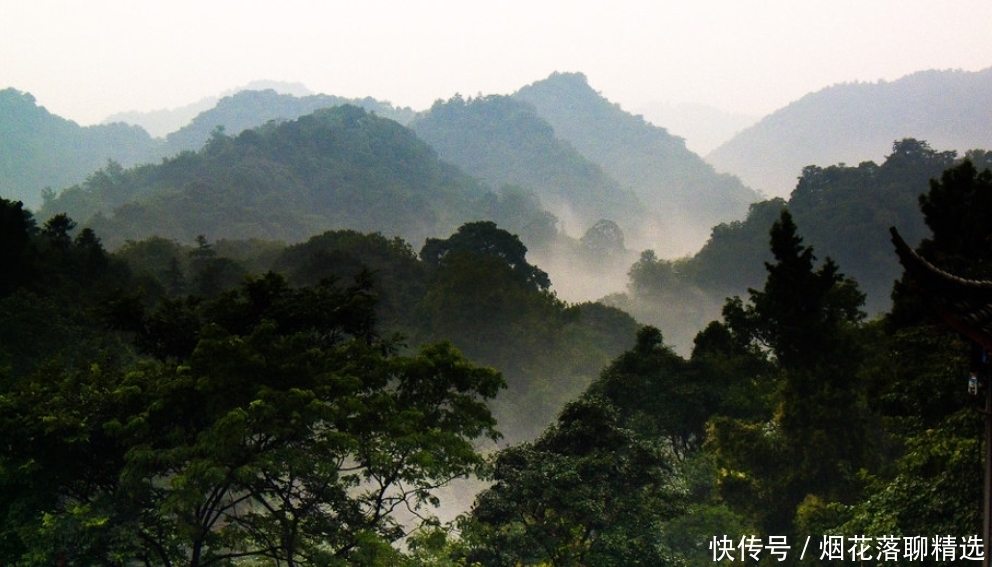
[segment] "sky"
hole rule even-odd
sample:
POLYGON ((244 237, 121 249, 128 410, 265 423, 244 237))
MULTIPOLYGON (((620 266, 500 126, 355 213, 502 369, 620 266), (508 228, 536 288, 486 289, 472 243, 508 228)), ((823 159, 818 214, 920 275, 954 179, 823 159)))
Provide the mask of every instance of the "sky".
POLYGON ((509 94, 556 71, 585 73, 592 88, 629 111, 653 103, 695 103, 757 116, 768 114, 807 94, 838 83, 890 81, 923 69, 956 69, 975 71, 992 67, 992 35, 988 0, 768 0, 542 1, 290 0, 266 1, 0 0, 0 87, 29 92, 51 112, 88 126, 118 112, 176 108, 257 80, 301 82, 314 92, 350 97, 368 96, 420 110, 454 95, 509 94))

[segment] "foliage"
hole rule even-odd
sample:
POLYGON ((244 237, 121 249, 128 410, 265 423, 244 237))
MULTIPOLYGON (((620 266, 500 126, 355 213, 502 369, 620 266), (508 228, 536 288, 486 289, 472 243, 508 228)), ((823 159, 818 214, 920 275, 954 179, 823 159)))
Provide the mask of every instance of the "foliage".
POLYGON ((867 461, 867 430, 859 388, 854 379, 862 357, 857 347, 863 297, 854 281, 842 276, 829 258, 817 269, 812 249, 803 245, 791 216, 786 209, 771 230, 771 248, 776 263, 766 263, 768 276, 763 290, 750 290, 750 302, 728 301, 724 314, 726 322, 739 339, 770 356, 775 368, 775 385, 764 421, 750 421, 721 418, 711 421, 710 442, 719 466, 729 471, 722 483, 727 496, 756 515, 755 522, 766 534, 787 533, 796 507, 808 494, 821 495, 829 499, 850 502, 857 496, 857 472, 867 461))
POLYGON ((512 97, 533 105, 539 115, 554 128, 555 135, 569 143, 623 186, 631 189, 656 214, 678 218, 681 230, 669 230, 664 221, 660 229, 671 239, 683 237, 686 229, 704 230, 718 223, 730 221, 744 215, 749 204, 759 200, 759 195, 746 187, 736 178, 726 174, 717 174, 711 166, 687 149, 683 140, 667 131, 625 111, 617 105, 610 102, 592 88, 582 73, 556 73, 544 79, 521 88, 512 97))
MULTIPOLYGON (((329 231, 288 247, 269 243, 202 240, 192 248, 160 237, 129 243, 115 254, 128 262, 140 283, 110 306, 126 320, 137 306, 154 307, 163 296, 163 325, 180 329, 190 317, 186 294, 198 291, 205 296, 237 286, 250 265, 283 273, 291 286, 317 286, 324 279, 340 283, 362 278, 371 284, 377 322, 385 337, 396 332, 404 337, 402 349, 414 349, 419 343, 450 340, 471 359, 502 370, 510 388, 493 405, 502 422, 512 424, 504 433, 514 440, 533 438, 551 421, 564 402, 577 395, 593 379, 605 363, 631 345, 637 326, 627 313, 596 303, 568 305, 537 285, 550 282, 547 275, 530 261, 520 240, 489 222, 470 223, 446 239, 434 239, 435 246, 465 248, 432 263, 419 258, 405 240, 347 230, 329 231), (206 267, 216 264, 228 268, 209 290, 203 286, 205 273, 193 268, 201 264, 206 267), (224 250, 240 254, 234 264, 224 250), (485 256, 487 248, 497 256, 485 256)), ((167 350, 189 342, 181 332, 160 346, 167 350)), ((140 328, 132 316, 131 329, 140 328)))
MULTIPOLYGON (((405 533, 397 514, 401 508, 421 515, 437 501, 432 492, 452 479, 475 472, 483 462, 472 441, 499 436, 485 401, 495 396, 503 381, 496 371, 473 366, 449 344, 424 345, 415 356, 398 356, 376 334, 371 298, 363 285, 339 290, 329 285, 291 289, 281 277, 269 273, 213 300, 180 305, 190 313, 184 333, 191 348, 157 352, 164 361, 120 367, 109 361, 75 372, 54 367, 14 384, 3 392, 5 429, 18 432, 0 455, 5 493, 22 495, 5 504, 5 533, 20 536, 24 561, 53 560, 60 556, 118 564, 131 559, 154 565, 209 565, 249 556, 290 563, 364 562, 405 533), (57 466, 60 459, 71 459, 73 467, 57 466)), ((161 345, 166 312, 161 309, 137 318, 143 325, 135 331, 140 345, 161 345)))
POLYGON ((920 250, 944 268, 962 277, 986 279, 992 276, 992 250, 988 245, 991 234, 988 223, 992 215, 992 172, 988 168, 980 172, 969 159, 945 171, 939 180, 931 180, 929 192, 919 198, 920 207, 927 225, 932 231, 932 236, 921 243, 920 250))
POLYGON ((630 268, 627 294, 611 298, 610 303, 627 310, 640 320, 661 327, 680 352, 689 352, 692 334, 679 330, 687 326, 694 332, 718 316, 725 297, 741 294, 763 283, 762 263, 771 259, 765 236, 785 206, 803 229, 804 240, 822 254, 833 258, 857 283, 866 296, 865 310, 874 316, 890 310, 892 283, 902 271, 888 241, 888 227, 897 226, 908 242, 920 242, 928 229, 919 213, 919 196, 928 190, 928 182, 955 164, 955 152, 933 150, 926 142, 906 138, 892 143, 892 152, 880 165, 865 161, 854 167, 841 164, 825 167, 811 165, 804 167, 788 202, 776 198, 751 205, 746 219, 714 226, 708 242, 693 256, 676 260, 659 259, 655 254, 645 255, 630 268))
POLYGON ((22 201, 30 208, 37 209, 52 187, 59 188, 83 181, 92 171, 109 164, 132 165, 156 158, 161 150, 160 142, 153 139, 141 128, 118 123, 83 127, 73 122, 50 113, 30 94, 7 88, 0 91, 0 171, 5 172, 0 179, 0 196, 15 201, 22 201))
MULTIPOLYGON (((983 466, 979 440, 983 429, 982 398, 967 395, 966 380, 969 370, 982 370, 980 349, 947 330, 930 309, 929 303, 905 278, 895 286, 893 311, 880 323, 864 376, 870 389, 873 409, 883 418, 890 436, 890 464, 867 478, 867 493, 861 501, 843 509, 848 517, 836 530, 842 533, 867 532, 900 534, 943 533, 969 534, 980 533, 980 505, 983 466)), ((939 180, 931 180, 929 193, 919 199, 925 222, 932 230, 932 237, 922 240, 918 251, 936 264, 955 273, 971 277, 988 277, 987 227, 992 213, 988 205, 990 186, 988 169, 980 174, 969 159, 946 170, 939 180)))
POLYGON ((927 234, 919 212, 919 196, 927 191, 930 180, 941 176, 942 172, 955 164, 955 152, 934 150, 925 142, 912 139, 903 139, 892 143, 892 151, 880 166, 868 161, 855 166, 838 165, 825 168, 810 166, 805 168, 788 203, 799 225, 804 226, 804 238, 820 252, 833 258, 857 281, 867 296, 867 309, 874 314, 889 310, 892 281, 899 277, 901 270, 889 244, 887 231, 890 226, 897 226, 909 243, 919 242, 927 234))
POLYGON ((107 332, 98 321, 94 321, 93 312, 107 295, 129 284, 130 274, 126 266, 110 257, 92 230, 84 229, 74 234, 75 222, 65 214, 52 217, 39 229, 33 215, 19 203, 0 198, 0 260, 5 264, 0 284, 0 368, 6 368, 14 379, 30 373, 47 362, 57 360, 70 365, 86 364, 86 359, 107 348, 120 349, 119 356, 129 357, 128 349, 120 344, 119 337, 107 332))
MULTIPOLYGON (((698 337, 692 361, 700 360, 711 373, 738 372, 750 379, 751 398, 763 401, 738 417, 718 412, 709 419, 705 448, 717 463, 719 495, 761 533, 832 533, 853 536, 971 534, 979 529, 981 400, 966 394, 967 370, 976 368, 982 354, 940 325, 917 290, 904 280, 895 287, 893 312, 866 325, 861 321, 860 293, 829 259, 816 269, 811 248, 803 246, 790 215, 785 212, 772 231, 772 251, 776 262, 767 264, 768 276, 763 290, 751 290, 750 304, 737 299, 726 303, 723 322, 713 324, 698 337)), ((922 241, 920 252, 951 271, 982 278, 987 273, 988 173, 979 173, 968 159, 946 170, 919 201, 932 237, 922 241)), ((808 168, 791 202, 825 211, 839 205, 832 192, 889 178, 894 185, 918 178, 920 168, 950 163, 954 154, 937 154, 925 144, 907 140, 897 144, 887 163, 879 168, 864 164, 856 168, 808 168)))
POLYGON ((983 478, 979 437, 982 418, 973 408, 963 408, 948 416, 938 427, 921 431, 906 438, 904 452, 896 462, 896 473, 890 477, 873 477, 869 479, 870 496, 845 510, 848 518, 837 530, 846 534, 885 534, 913 536, 925 534, 967 534, 980 533, 983 478))
POLYGON ((417 135, 437 150, 441 158, 494 187, 517 186, 533 191, 544 205, 553 211, 568 210, 575 214, 577 226, 588 227, 601 218, 623 219, 625 223, 642 215, 637 197, 604 173, 602 168, 556 137, 554 129, 527 104, 508 96, 493 95, 466 99, 457 95, 447 101, 439 101, 410 124, 417 135))
POLYGON ((677 458, 684 459, 698 448, 703 438, 705 422, 716 409, 718 392, 710 385, 692 373, 684 360, 662 344, 662 333, 654 327, 643 327, 638 333, 635 347, 616 358, 587 390, 587 395, 599 396, 615 405, 620 416, 620 422, 645 438, 659 441, 677 458))
POLYGON ((502 369, 508 383, 508 390, 493 407, 501 422, 511 424, 504 431, 509 439, 516 441, 533 438, 548 424, 566 401, 580 394, 608 360, 629 346, 636 329, 633 319, 617 310, 593 304, 567 305, 548 290, 550 280, 545 272, 525 260, 526 249, 516 237, 488 222, 468 223, 447 240, 428 240, 421 252, 424 264, 430 268, 426 290, 414 313, 420 331, 414 335, 429 341, 448 336, 472 359, 502 369))
POLYGON ((283 123, 274 123, 230 137, 218 130, 202 150, 183 152, 156 165, 146 165, 118 172, 98 173, 83 183, 65 190, 43 208, 44 215, 66 211, 101 234, 114 246, 153 235, 188 243, 201 234, 212 240, 260 238, 296 242, 332 227, 366 231, 385 230, 413 241, 450 230, 482 209, 486 190, 454 168, 439 161, 431 149, 405 127, 350 105, 327 109, 283 123))
POLYGON ((767 243, 768 231, 785 206, 782 200, 777 199, 752 204, 745 220, 719 224, 712 229, 710 238, 695 256, 674 260, 659 258, 653 250, 645 250, 628 271, 627 293, 608 298, 608 303, 632 313, 640 320, 665 329, 668 340, 682 353, 690 352, 694 334, 719 315, 724 299, 728 296, 742 293, 749 288, 760 285, 764 276, 763 263, 771 258, 767 243))
POLYGON ((455 234, 446 239, 428 238, 420 253, 421 259, 430 266, 439 266, 452 256, 467 254, 495 257, 507 266, 521 283, 535 287, 539 290, 547 291, 551 284, 548 274, 526 261, 527 249, 517 236, 498 228, 495 222, 487 221, 480 221, 465 224, 459 227, 455 234))
POLYGON ((480 495, 463 529, 472 548, 466 558, 489 565, 664 565, 676 563, 661 538, 660 523, 681 511, 683 497, 668 483, 672 469, 661 448, 622 427, 616 409, 607 401, 589 395, 567 405, 556 423, 534 443, 526 443, 501 451, 494 464, 494 485, 480 495))

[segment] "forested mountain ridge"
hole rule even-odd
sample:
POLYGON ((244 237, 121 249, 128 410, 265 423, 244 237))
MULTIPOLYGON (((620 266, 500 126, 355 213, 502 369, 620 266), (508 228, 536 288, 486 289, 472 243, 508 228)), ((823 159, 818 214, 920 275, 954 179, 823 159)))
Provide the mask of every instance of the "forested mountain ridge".
POLYGON ((330 228, 383 231, 418 243, 428 236, 448 233, 462 222, 491 214, 499 200, 471 178, 438 159, 435 153, 409 130, 391 120, 381 118, 351 105, 318 111, 293 121, 272 124, 231 137, 219 132, 198 152, 184 152, 157 165, 146 165, 126 170, 114 165, 98 172, 81 184, 67 189, 40 210, 41 217, 64 212, 99 231, 109 247, 153 235, 190 242, 201 233, 210 238, 260 238, 297 242, 330 228))
POLYGON ((863 161, 880 159, 885 148, 894 140, 909 138, 926 140, 935 147, 965 152, 970 149, 992 147, 992 68, 975 72, 953 71, 924 71, 890 82, 840 84, 809 94, 766 117, 704 157, 718 170, 733 173, 753 188, 771 196, 786 197, 793 188, 802 168, 811 164, 859 163, 863 161))
POLYGON ((650 209, 658 224, 652 232, 654 245, 666 258, 696 250, 713 225, 743 218, 750 204, 759 200, 761 196, 730 175, 716 173, 711 165, 685 147, 685 141, 667 131, 625 111, 592 89, 582 73, 554 73, 547 78, 523 87, 511 96, 533 105, 539 115, 551 124, 557 137, 568 142, 584 156, 597 164, 623 187, 634 191, 640 200, 650 209))
POLYGON ((742 294, 761 283, 763 263, 770 260, 765 236, 781 210, 787 208, 796 220, 802 237, 815 248, 820 258, 830 257, 839 263, 858 282, 866 297, 865 307, 872 316, 890 309, 892 284, 902 271, 887 238, 889 227, 896 226, 914 244, 926 237, 928 232, 919 215, 919 199, 944 170, 967 158, 981 170, 992 166, 989 151, 972 150, 959 157, 955 151, 938 151, 922 140, 904 139, 891 144, 891 152, 881 164, 869 161, 857 165, 806 166, 789 200, 777 198, 753 204, 745 219, 715 226, 707 243, 695 255, 672 261, 647 250, 630 269, 627 293, 607 297, 607 302, 631 313, 640 320, 663 328, 672 344, 687 350, 693 335, 717 315, 725 297, 742 294))
MULTIPOLYGON (((0 260, 0 357, 0 543, 0 562, 7 564, 81 564, 204 567, 226 562, 264 566, 304 564, 433 566, 476 563, 501 567, 636 565, 705 567, 753 551, 774 564, 771 537, 829 547, 827 536, 880 545, 895 533, 946 542, 921 551, 921 564, 954 562, 956 552, 979 554, 982 400, 966 387, 969 372, 992 375, 988 362, 940 323, 907 273, 894 288, 892 309, 868 320, 861 278, 880 288, 872 269, 893 258, 886 227, 896 225, 935 265, 966 277, 988 277, 992 263, 992 153, 937 151, 921 140, 902 139, 881 164, 806 166, 790 198, 754 203, 747 219, 719 225, 698 255, 673 262, 645 253, 631 271, 631 290, 656 305, 690 306, 698 294, 723 307, 699 326, 688 358, 673 352, 668 328, 640 327, 625 312, 598 304, 567 305, 551 292, 549 275, 531 263, 521 239, 488 221, 466 223, 418 249, 401 239, 340 229, 293 244, 196 240, 193 246, 157 236, 128 242, 108 255, 98 233, 56 213, 41 225, 21 203, 0 198, 0 260), (438 488, 459 477, 482 473, 493 481, 456 525, 439 525, 431 516, 438 488), (571 399, 542 435, 535 432, 566 397, 571 399), (500 430, 508 434, 512 447, 494 446, 500 430), (394 512, 413 511, 412 525, 394 512)), ((519 188, 497 195, 442 162, 409 129, 348 105, 229 136, 217 130, 205 147, 153 166, 108 166, 46 205, 126 202, 110 218, 94 215, 94 227, 153 222, 185 232, 239 221, 277 224, 282 202, 340 220, 342 203, 368 197, 409 230, 448 220, 430 206, 446 189, 469 210, 498 210, 511 200, 548 221, 519 188)), ((798 546, 787 547, 782 565, 801 565, 798 546)), ((600 225, 598 242, 620 242, 610 225, 600 225)), ((917 562, 907 554, 881 559, 881 566, 917 562)))
POLYGON ((161 142, 153 139, 140 128, 119 123, 86 127, 52 114, 45 108, 39 105, 32 95, 9 88, 0 91, 0 172, 0 195, 21 201, 30 207, 36 207, 42 203, 42 189, 49 188, 54 191, 81 181, 90 173, 106 165, 109 159, 128 166, 156 159, 162 148, 161 142))
MULTIPOLYGON (((969 371, 987 375, 988 363, 944 325, 906 273, 895 287, 893 310, 868 321, 860 288, 843 267, 806 244, 796 219, 781 200, 757 204, 751 215, 775 218, 765 236, 764 282, 724 302, 722 314, 696 335, 689 358, 674 353, 657 327, 641 327, 629 348, 634 322, 622 312, 593 304, 567 307, 547 292, 549 282, 517 238, 488 222, 466 223, 448 238, 429 240, 418 254, 401 240, 336 230, 279 252, 278 269, 217 287, 215 267, 237 265, 204 238, 191 248, 161 238, 129 243, 113 255, 103 250, 98 235, 57 214, 40 227, 21 204, 0 198, 0 253, 9 269, 0 273, 0 316, 16 325, 0 325, 0 423, 7 434, 0 450, 0 559, 9 564, 88 564, 202 567, 230 560, 267 566, 323 561, 348 566, 477 564, 499 566, 649 565, 703 567, 751 553, 785 565, 805 565, 795 544, 767 548, 763 542, 809 542, 840 562, 865 547, 904 537, 920 543, 939 537, 940 545, 890 553, 879 565, 944 563, 981 554, 980 530, 982 399, 966 387, 969 371), (430 336, 447 336, 495 356, 531 353, 529 393, 540 395, 566 385, 571 400, 539 437, 482 454, 514 420, 498 412, 499 389, 512 378, 471 360, 447 341, 409 346, 390 336, 382 321, 406 319, 430 336), (438 488, 459 477, 489 472, 492 481, 455 525, 432 519, 438 488), (598 365, 603 371, 580 393, 557 372, 598 365), (395 511, 409 507, 416 517, 405 522, 395 511), (833 537, 853 544, 831 552, 833 537), (602 354, 628 349, 604 364, 602 354)), ((956 274, 987 278, 991 264, 992 174, 987 153, 972 152, 941 173, 918 202, 930 234, 918 252, 956 274)), ((956 158, 915 141, 901 141, 883 165, 809 167, 789 206, 812 211, 820 197, 866 189, 861 182, 917 178, 918 167, 956 158)), ((509 401, 531 420, 536 413, 530 399, 509 401)))
POLYGON ((186 126, 201 113, 207 111, 216 106, 220 99, 244 91, 258 91, 273 90, 280 94, 304 97, 315 94, 301 83, 289 83, 280 81, 264 80, 255 80, 239 88, 236 88, 216 96, 208 96, 197 101, 173 108, 145 111, 139 111, 135 110, 115 113, 104 119, 101 123, 107 123, 122 122, 142 127, 153 137, 162 138, 186 126))
POLYGON ((221 127, 228 135, 235 136, 248 129, 252 129, 271 121, 293 120, 323 108, 329 108, 347 104, 359 107, 383 117, 392 119, 402 124, 408 123, 416 113, 408 108, 396 108, 389 104, 371 98, 355 99, 323 94, 300 96, 279 93, 272 89, 261 90, 243 90, 220 99, 213 107, 198 114, 190 123, 166 136, 165 155, 172 155, 187 150, 196 151, 202 147, 216 128, 221 127))
POLYGON ((187 150, 198 151, 218 127, 233 135, 269 122, 294 119, 322 108, 351 104, 406 124, 415 113, 410 108, 397 108, 370 98, 354 99, 326 95, 294 96, 269 90, 257 91, 245 90, 220 99, 210 108, 201 112, 187 125, 163 139, 152 138, 143 128, 119 122, 85 127, 50 113, 29 94, 12 89, 0 90, 0 168, 5 174, 0 181, 0 195, 20 200, 33 209, 42 204, 42 190, 48 188, 56 192, 82 181, 90 174, 112 161, 125 167, 154 162, 187 150))
POLYGON ((440 157, 493 187, 518 186, 535 193, 545 206, 559 218, 567 232, 577 237, 603 217, 620 223, 625 232, 634 228, 641 217, 642 209, 636 196, 605 173, 603 169, 557 137, 554 129, 527 104, 508 96, 492 95, 467 99, 457 96, 447 101, 438 101, 427 111, 419 115, 410 125, 416 134, 437 150, 440 157))

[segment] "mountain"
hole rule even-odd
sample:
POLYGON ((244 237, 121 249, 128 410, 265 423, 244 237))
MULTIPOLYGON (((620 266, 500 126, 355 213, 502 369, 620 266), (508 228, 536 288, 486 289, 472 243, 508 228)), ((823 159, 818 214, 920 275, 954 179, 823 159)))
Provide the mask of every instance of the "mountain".
POLYGON ((22 201, 28 208, 35 208, 42 203, 42 189, 47 188, 57 189, 82 181, 90 173, 112 160, 123 165, 130 165, 157 158, 161 149, 161 142, 153 139, 141 128, 120 123, 85 127, 50 113, 29 94, 10 88, 0 91, 0 172, 0 197, 22 201))
POLYGON ((292 120, 310 114, 319 109, 349 104, 405 124, 411 120, 415 114, 410 108, 396 108, 389 104, 367 97, 363 99, 354 99, 322 94, 299 97, 291 94, 281 94, 272 89, 262 90, 244 90, 221 99, 211 108, 197 115, 190 123, 166 137, 166 156, 187 150, 198 150, 210 137, 212 132, 219 127, 232 136, 272 121, 292 120))
POLYGON ((731 175, 720 175, 700 157, 687 149, 683 140, 610 102, 591 88, 582 73, 555 73, 547 78, 522 88, 513 97, 533 105, 538 115, 550 122, 556 136, 568 142, 585 157, 598 165, 625 188, 631 189, 660 222, 651 231, 643 231, 640 244, 660 250, 666 255, 679 255, 696 250, 704 242, 712 225, 741 218, 747 213, 748 205, 761 197, 731 175))
POLYGON ((110 248, 152 235, 189 242, 201 234, 213 240, 257 238, 295 242, 332 228, 385 233, 418 243, 428 236, 447 234, 464 221, 483 217, 498 199, 456 168, 440 161, 429 146, 400 124, 348 105, 318 111, 294 120, 266 125, 231 137, 217 131, 199 152, 186 151, 159 163, 124 170, 120 166, 104 168, 44 205, 40 218, 64 211, 82 224, 93 228, 110 248))
POLYGON ((467 100, 457 96, 445 102, 439 101, 410 124, 418 136, 436 149, 440 157, 493 187, 518 186, 534 192, 546 208, 558 216, 566 231, 576 237, 600 220, 606 218, 620 223, 625 231, 634 227, 642 209, 635 195, 605 173, 603 169, 557 137, 554 128, 538 115, 532 106, 518 99, 500 95, 490 95, 467 100))
POLYGON ((992 147, 992 68, 976 72, 952 71, 924 71, 890 82, 840 84, 808 95, 763 119, 707 155, 706 159, 719 170, 734 173, 752 187, 773 196, 788 196, 795 186, 804 166, 812 164, 858 163, 883 158, 881 152, 896 140, 911 138, 926 140, 934 146, 963 152, 970 149, 992 147))
POLYGON ((101 124, 109 124, 121 122, 143 128, 150 135, 157 138, 163 138, 170 133, 178 130, 192 121, 197 115, 210 109, 216 105, 219 100, 215 95, 177 108, 148 111, 131 111, 115 113, 107 117, 101 124))
MULTIPOLYGON (((627 293, 610 296, 608 303, 629 312, 641 321, 662 328, 668 341, 684 352, 689 352, 694 335, 718 316, 727 296, 747 297, 749 289, 759 289, 766 277, 765 262, 773 261, 769 248, 769 230, 783 208, 789 208, 805 244, 813 247, 817 259, 833 258, 843 273, 855 279, 866 296, 865 309, 872 316, 891 310, 891 288, 903 272, 890 240, 889 227, 894 226, 914 245, 930 235, 920 211, 920 196, 928 192, 931 180, 941 178, 944 172, 962 160, 954 151, 937 151, 924 141, 905 139, 890 145, 891 153, 880 165, 870 160, 856 165, 806 166, 789 200, 775 198, 752 205, 746 219, 714 226, 710 239, 696 255, 673 261, 661 259, 648 252, 631 268, 627 293)), ((974 150, 965 155, 980 172, 992 166, 992 152, 974 150)))
MULTIPOLYGON (((153 138, 141 127, 120 122, 83 127, 74 122, 52 114, 37 104, 34 96, 12 89, 0 90, 0 169, 4 174, 0 180, 0 196, 24 202, 28 208, 37 209, 42 203, 42 189, 50 188, 56 191, 81 182, 90 174, 112 161, 124 167, 151 162, 189 150, 199 150, 219 126, 232 136, 270 121, 291 120, 323 108, 351 104, 405 123, 416 114, 410 108, 398 108, 371 98, 354 99, 325 95, 294 96, 273 91, 241 91, 221 99, 197 115, 187 125, 163 139, 153 138)), ((185 110, 200 108, 194 105, 185 110)))
MULTIPOLYGON (((197 116, 214 108, 222 98, 230 97, 244 91, 274 91, 279 94, 300 98, 310 97, 314 94, 303 83, 266 80, 256 80, 245 85, 225 92, 218 96, 211 96, 177 108, 148 111, 132 111, 116 113, 106 118, 102 123, 106 124, 120 122, 142 127, 153 137, 162 138, 190 124, 197 116)), ((250 120, 242 129, 258 125, 269 119, 285 119, 297 117, 317 109, 311 105, 300 105, 304 112, 292 112, 266 119, 250 120)), ((348 103, 357 104, 357 99, 345 99, 334 97, 339 100, 338 104, 348 103)), ((184 149, 198 149, 198 147, 184 149)))

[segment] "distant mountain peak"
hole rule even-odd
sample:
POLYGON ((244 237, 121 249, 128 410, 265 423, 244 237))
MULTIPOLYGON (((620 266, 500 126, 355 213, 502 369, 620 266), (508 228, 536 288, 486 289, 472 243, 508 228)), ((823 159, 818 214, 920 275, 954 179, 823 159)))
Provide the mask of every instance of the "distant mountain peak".
POLYGON ((222 97, 232 95, 244 91, 259 91, 272 90, 280 94, 285 94, 300 97, 309 96, 315 94, 302 83, 298 82, 291 82, 263 79, 252 81, 241 87, 229 90, 221 94, 222 97))
POLYGON ((558 104, 567 105, 571 107, 582 107, 583 111, 589 111, 597 108, 613 107, 617 106, 604 97, 590 85, 587 76, 580 72, 555 72, 543 79, 522 87, 513 97, 533 103, 533 99, 554 98, 558 104))
POLYGON ((581 72, 564 72, 554 71, 547 78, 535 83, 544 83, 577 86, 589 86, 587 76, 581 72))
POLYGON ((638 235, 628 232, 634 245, 658 247, 657 241, 664 241, 666 255, 680 255, 699 246, 714 224, 742 218, 750 204, 760 197, 731 176, 720 176, 697 155, 688 150, 683 139, 626 111, 593 89, 583 73, 557 73, 522 88, 513 97, 528 103, 553 127, 556 136, 568 142, 585 157, 598 165, 623 187, 634 191, 642 202, 652 209, 656 218, 681 218, 679 230, 669 226, 658 229, 645 229, 639 243, 638 235), (681 230, 691 225, 693 230, 681 230))

